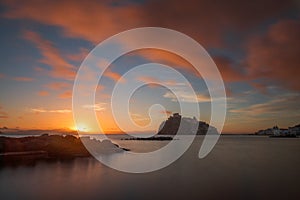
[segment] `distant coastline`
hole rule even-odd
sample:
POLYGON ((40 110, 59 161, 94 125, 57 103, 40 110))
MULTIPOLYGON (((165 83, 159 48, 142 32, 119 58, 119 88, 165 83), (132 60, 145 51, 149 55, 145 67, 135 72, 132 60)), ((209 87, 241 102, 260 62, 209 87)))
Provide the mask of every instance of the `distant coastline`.
POLYGON ((280 138, 286 137, 291 138, 295 138, 299 136, 300 136, 300 124, 294 126, 286 128, 280 128, 276 125, 272 127, 274 128, 269 128, 262 130, 257 131, 255 134, 256 135, 262 135, 269 136, 274 138, 275 137, 282 137, 280 138))

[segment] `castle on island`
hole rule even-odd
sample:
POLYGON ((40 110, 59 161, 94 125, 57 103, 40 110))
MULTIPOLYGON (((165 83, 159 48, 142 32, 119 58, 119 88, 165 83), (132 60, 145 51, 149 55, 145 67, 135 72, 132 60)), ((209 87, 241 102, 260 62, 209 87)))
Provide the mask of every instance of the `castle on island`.
POLYGON ((178 113, 174 113, 173 115, 169 117, 166 121, 162 122, 159 127, 158 134, 163 135, 173 135, 177 134, 188 135, 195 134, 199 135, 212 134, 219 134, 216 128, 212 126, 211 126, 205 122, 201 121, 198 121, 194 116, 193 118, 183 117, 178 113), (207 133, 208 131, 209 129, 209 133, 207 133))

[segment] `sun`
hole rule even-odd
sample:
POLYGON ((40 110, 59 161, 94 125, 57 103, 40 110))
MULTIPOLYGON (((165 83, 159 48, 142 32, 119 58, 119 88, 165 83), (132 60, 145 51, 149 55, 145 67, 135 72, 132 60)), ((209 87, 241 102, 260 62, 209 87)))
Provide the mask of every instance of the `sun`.
POLYGON ((89 130, 90 129, 86 126, 82 124, 78 125, 76 127, 76 125, 70 128, 71 130, 83 132, 88 132, 89 130))

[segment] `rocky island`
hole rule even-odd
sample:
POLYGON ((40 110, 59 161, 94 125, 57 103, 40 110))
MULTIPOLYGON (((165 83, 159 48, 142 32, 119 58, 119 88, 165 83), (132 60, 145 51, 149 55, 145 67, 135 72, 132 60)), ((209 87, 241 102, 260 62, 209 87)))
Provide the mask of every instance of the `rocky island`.
POLYGON ((160 126, 159 127, 158 135, 176 135, 178 131, 178 134, 187 135, 195 134, 199 135, 212 134, 219 134, 216 128, 212 126, 211 126, 205 122, 201 121, 198 121, 194 116, 193 118, 183 117, 178 113, 174 113, 173 115, 169 117, 166 121, 162 122, 160 126), (209 127, 210 128, 210 132, 208 134, 208 132, 209 127))

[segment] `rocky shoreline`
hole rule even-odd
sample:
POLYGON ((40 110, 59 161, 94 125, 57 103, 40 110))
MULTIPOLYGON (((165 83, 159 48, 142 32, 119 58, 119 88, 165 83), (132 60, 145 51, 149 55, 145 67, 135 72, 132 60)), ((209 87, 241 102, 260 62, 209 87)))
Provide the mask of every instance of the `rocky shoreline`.
MULTIPOLYGON (((33 161, 40 160, 58 160, 72 159, 80 157, 91 157, 91 155, 82 142, 80 138, 70 135, 63 136, 61 135, 51 135, 46 134, 39 136, 32 136, 26 137, 16 138, 1 136, 0 139, 0 166, 11 163, 21 163, 25 160, 29 160, 33 161)), ((109 141, 103 141, 93 140, 88 138, 84 138, 86 142, 90 142, 99 147, 105 146, 111 149, 116 148, 119 152, 124 151, 128 151, 128 149, 121 148, 117 145, 112 143, 109 141)))

